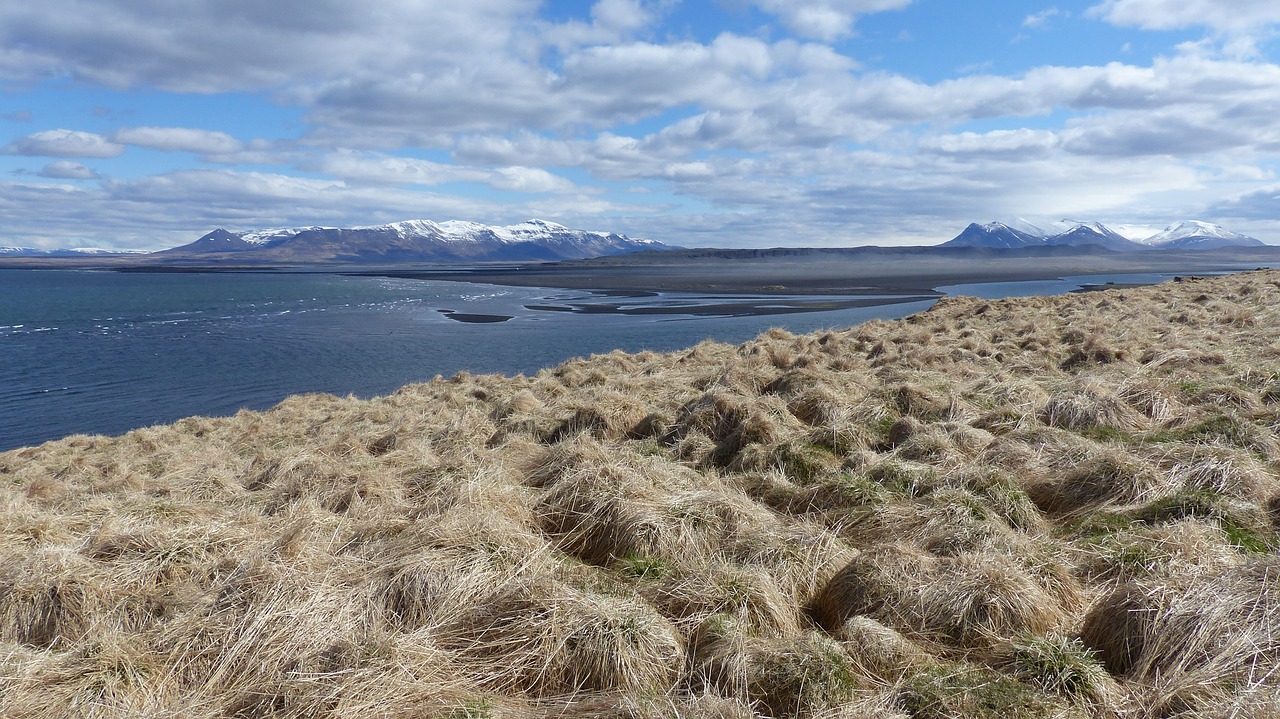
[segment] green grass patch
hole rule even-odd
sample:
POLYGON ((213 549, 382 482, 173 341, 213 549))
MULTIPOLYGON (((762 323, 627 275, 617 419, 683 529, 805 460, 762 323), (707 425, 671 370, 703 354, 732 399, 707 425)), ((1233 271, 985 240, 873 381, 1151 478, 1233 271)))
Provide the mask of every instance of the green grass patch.
POLYGON ((832 465, 839 460, 830 447, 815 442, 806 442, 795 444, 786 444, 777 449, 777 460, 781 469, 788 477, 801 486, 809 485, 830 472, 832 465))
POLYGON ((1139 438, 1133 434, 1109 425, 1096 425, 1079 431, 1078 433, 1083 436, 1093 440, 1103 442, 1132 443, 1138 442, 1139 438))
POLYGON ((670 561, 658 557, 639 555, 632 555, 618 560, 615 565, 616 571, 623 576, 633 580, 646 580, 659 579, 667 576, 675 572, 675 567, 670 561))
POLYGON ((1064 716, 1061 699, 1050 696, 1038 688, 1022 681, 990 670, 951 665, 931 668, 908 678, 903 684, 899 697, 900 704, 913 719, 952 719, 956 717, 965 717, 973 719, 1015 719, 1064 716))
POLYGON ((1094 651, 1085 646, 1081 640, 1067 637, 1044 637, 1031 635, 1022 637, 1013 642, 1008 664, 1015 675, 1048 691, 1074 700, 1088 702, 1100 700, 1106 693, 1107 674, 1094 651))
POLYGON ((1001 518, 1012 528, 1022 530, 1029 530, 1038 526, 1041 515, 1029 496, 1009 474, 997 471, 991 471, 983 474, 978 478, 968 482, 969 489, 986 502, 991 511, 1001 518))
POLYGON ((496 715, 494 704, 488 697, 466 701, 449 711, 447 715, 448 719, 490 719, 496 715))
POLYGON ((891 492, 905 497, 916 498, 926 496, 938 488, 939 481, 936 473, 932 468, 923 466, 913 466, 894 460, 886 460, 866 471, 869 478, 891 492))

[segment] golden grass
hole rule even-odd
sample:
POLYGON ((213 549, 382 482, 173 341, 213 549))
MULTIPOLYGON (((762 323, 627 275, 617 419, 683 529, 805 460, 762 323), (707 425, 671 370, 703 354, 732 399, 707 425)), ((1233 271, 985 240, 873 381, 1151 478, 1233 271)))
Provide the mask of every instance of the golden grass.
POLYGON ((801 336, 777 329, 739 347, 705 342, 680 353, 601 354, 525 377, 459 374, 370 400, 303 394, 264 412, 189 419, 112 438, 80 436, 0 454, 0 717, 789 717, 1276 716, 1280 705, 1280 272, 1258 272, 1053 298, 947 299, 911 318, 801 336))

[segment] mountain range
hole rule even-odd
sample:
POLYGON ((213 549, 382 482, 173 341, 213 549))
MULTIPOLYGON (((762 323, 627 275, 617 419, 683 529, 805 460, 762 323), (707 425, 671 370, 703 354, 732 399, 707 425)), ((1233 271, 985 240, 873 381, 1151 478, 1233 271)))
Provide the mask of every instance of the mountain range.
MULTIPOLYGON (((151 263, 215 263, 274 264, 278 263, 511 262, 574 260, 674 248, 656 240, 633 239, 619 233, 576 230, 551 222, 534 219, 516 225, 490 226, 472 222, 413 220, 381 225, 340 228, 318 226, 244 231, 216 229, 187 244, 158 252, 120 251, 87 248, 46 250, 0 246, 0 258, 81 258, 133 256, 151 263)), ((1008 222, 972 223, 953 239, 933 247, 950 248, 960 247, 1006 249, 1043 248, 1073 252, 1075 248, 1101 247, 1111 251, 1190 250, 1266 246, 1259 240, 1204 221, 1181 221, 1159 232, 1123 225, 1111 227, 1098 222, 1061 221, 1045 228, 1023 220, 1008 222)))
POLYGON ((1228 247, 1256 247, 1266 244, 1258 239, 1225 229, 1219 225, 1195 220, 1177 222, 1156 233, 1113 228, 1098 222, 1079 222, 1066 220, 1046 229, 1020 219, 1011 223, 995 222, 985 224, 971 223, 959 235, 940 246, 956 247, 1016 248, 1046 246, 1069 246, 1080 247, 1095 245, 1114 251, 1137 251, 1167 249, 1206 250, 1228 247))
POLYGON ((186 245, 153 253, 157 259, 178 260, 229 259, 254 262, 437 262, 538 261, 579 259, 670 247, 657 241, 630 238, 622 234, 576 230, 554 223, 535 219, 516 225, 498 227, 463 221, 435 222, 427 220, 413 220, 383 225, 347 228, 309 227, 238 232, 216 229, 186 245))
POLYGON ((144 251, 130 250, 116 250, 96 248, 51 249, 51 250, 21 247, 0 246, 0 258, 22 257, 86 258, 100 256, 135 255, 144 255, 149 253, 144 251))

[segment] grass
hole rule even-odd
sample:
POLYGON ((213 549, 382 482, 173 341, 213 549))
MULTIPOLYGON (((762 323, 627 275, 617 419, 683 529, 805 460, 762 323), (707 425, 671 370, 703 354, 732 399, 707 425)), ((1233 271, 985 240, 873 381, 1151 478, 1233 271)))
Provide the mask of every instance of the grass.
POLYGON ((368 400, 303 394, 265 412, 187 419, 114 437, 78 436, 0 454, 0 717, 196 717, 813 717, 1262 716, 1280 700, 1280 611, 1275 554, 1280 544, 1280 349, 1280 272, 1256 272, 1156 287, 998 301, 948 297, 917 316, 808 335, 774 330, 738 347, 709 342, 676 353, 609 353, 518 377, 458 374, 368 400))

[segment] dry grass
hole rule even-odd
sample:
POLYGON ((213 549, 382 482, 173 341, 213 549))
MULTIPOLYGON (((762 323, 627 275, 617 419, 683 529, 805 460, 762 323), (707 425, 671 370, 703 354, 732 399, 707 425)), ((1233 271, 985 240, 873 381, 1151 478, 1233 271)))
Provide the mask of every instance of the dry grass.
POLYGON ((905 320, 799 336, 777 329, 738 347, 707 342, 678 353, 610 354, 572 361, 528 377, 456 375, 366 401, 311 394, 225 419, 193 418, 112 438, 80 436, 0 454, 0 717, 791 717, 1274 716, 1280 713, 1280 356, 1280 273, 1262 271, 1148 288, 996 301, 953 297, 905 320))

